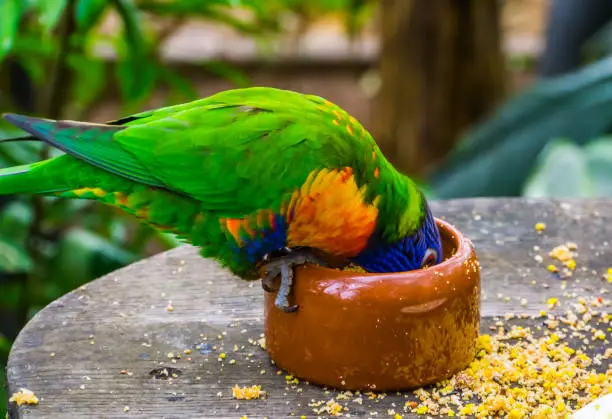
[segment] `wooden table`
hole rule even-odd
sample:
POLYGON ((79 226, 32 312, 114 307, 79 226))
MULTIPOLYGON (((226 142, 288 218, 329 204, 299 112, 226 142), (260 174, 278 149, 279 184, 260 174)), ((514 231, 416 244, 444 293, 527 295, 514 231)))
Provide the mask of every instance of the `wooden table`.
MULTIPOLYGON (((233 278, 214 263, 200 258, 194 248, 186 246, 147 259, 92 282, 66 295, 43 309, 24 327, 13 346, 7 367, 9 394, 25 386, 41 399, 37 406, 10 406, 10 417, 200 418, 205 417, 284 417, 290 415, 316 417, 308 402, 333 398, 334 392, 325 393, 321 388, 300 383, 297 390, 286 385, 285 373, 279 374, 257 342, 263 334, 263 292, 259 282, 249 284, 233 278), (234 400, 231 389, 235 385, 261 384, 268 397, 262 400, 234 400), (163 368, 177 376, 173 378, 164 375, 163 368), (218 359, 221 352, 228 354, 224 361, 218 359)), ((611 290, 612 286, 600 277, 612 263, 612 200, 550 201, 511 199, 469 199, 432 203, 435 214, 454 224, 472 239, 482 266, 483 296, 483 330, 495 317, 509 313, 537 314, 551 297, 558 297, 562 304, 572 292, 587 298, 611 290), (571 240, 579 246, 579 267, 563 289, 560 280, 546 270, 549 249, 571 240), (540 246, 544 261, 537 263, 533 246, 540 246), (537 221, 546 223, 546 230, 539 234, 534 227, 537 221)), ((387 410, 395 403, 401 407, 405 398, 391 394, 383 400, 350 405, 350 415, 371 417, 373 410, 381 417, 388 417, 387 410)))

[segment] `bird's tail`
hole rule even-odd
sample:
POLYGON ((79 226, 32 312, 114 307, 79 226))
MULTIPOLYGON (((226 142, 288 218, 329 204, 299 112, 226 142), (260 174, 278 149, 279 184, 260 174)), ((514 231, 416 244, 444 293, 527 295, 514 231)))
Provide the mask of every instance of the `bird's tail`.
POLYGON ((45 176, 42 166, 46 161, 0 169, 0 195, 19 194, 36 194, 45 195, 66 190, 65 186, 60 186, 48 176, 45 176))
MULTIPOLYGON (((67 190, 65 183, 53 175, 53 171, 49 170, 49 166, 54 166, 57 158, 54 158, 43 161, 4 168, 0 168, 0 195, 21 194, 35 194, 46 195, 67 190)), ((7 138, 0 140, 0 144, 14 142, 41 141, 37 138, 32 136, 27 135, 13 138, 7 138)))

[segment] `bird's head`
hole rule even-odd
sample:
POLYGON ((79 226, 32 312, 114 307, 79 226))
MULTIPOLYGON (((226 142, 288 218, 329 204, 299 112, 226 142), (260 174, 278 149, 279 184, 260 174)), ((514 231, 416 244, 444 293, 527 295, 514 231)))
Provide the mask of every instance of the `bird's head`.
POLYGON ((442 245, 438 227, 428 205, 424 202, 424 216, 420 225, 416 231, 397 240, 388 241, 381 236, 373 236, 365 249, 352 259, 357 264, 370 272, 404 272, 423 268, 440 263, 442 259, 442 245))

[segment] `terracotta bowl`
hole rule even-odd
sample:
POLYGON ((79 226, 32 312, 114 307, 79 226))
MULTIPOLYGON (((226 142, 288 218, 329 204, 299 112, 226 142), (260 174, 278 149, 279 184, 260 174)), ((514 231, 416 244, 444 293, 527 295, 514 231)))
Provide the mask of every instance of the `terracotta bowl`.
POLYGON ((274 306, 275 293, 265 293, 265 327, 266 349, 276 365, 297 377, 314 384, 347 390, 391 391, 412 389, 448 378, 473 361, 480 323, 480 268, 471 242, 453 226, 436 218, 443 239, 444 261, 437 265, 417 271, 383 274, 375 274, 336 270, 310 265, 297 268, 293 297, 300 309, 295 313, 284 313, 274 306))

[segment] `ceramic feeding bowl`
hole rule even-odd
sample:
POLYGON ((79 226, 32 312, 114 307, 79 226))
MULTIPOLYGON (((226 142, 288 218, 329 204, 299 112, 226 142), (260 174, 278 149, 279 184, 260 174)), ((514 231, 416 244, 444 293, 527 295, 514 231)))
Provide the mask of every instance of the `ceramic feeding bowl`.
POLYGON ((265 328, 266 350, 277 365, 295 376, 314 384, 347 390, 369 390, 384 391, 412 389, 448 378, 468 365, 474 358, 480 323, 480 268, 471 242, 453 226, 436 218, 442 236, 444 259, 440 264, 420 270, 398 273, 375 274, 325 268, 311 265, 298 268, 294 284, 293 297, 299 308, 296 313, 284 313, 274 306, 275 293, 265 293, 265 328))

